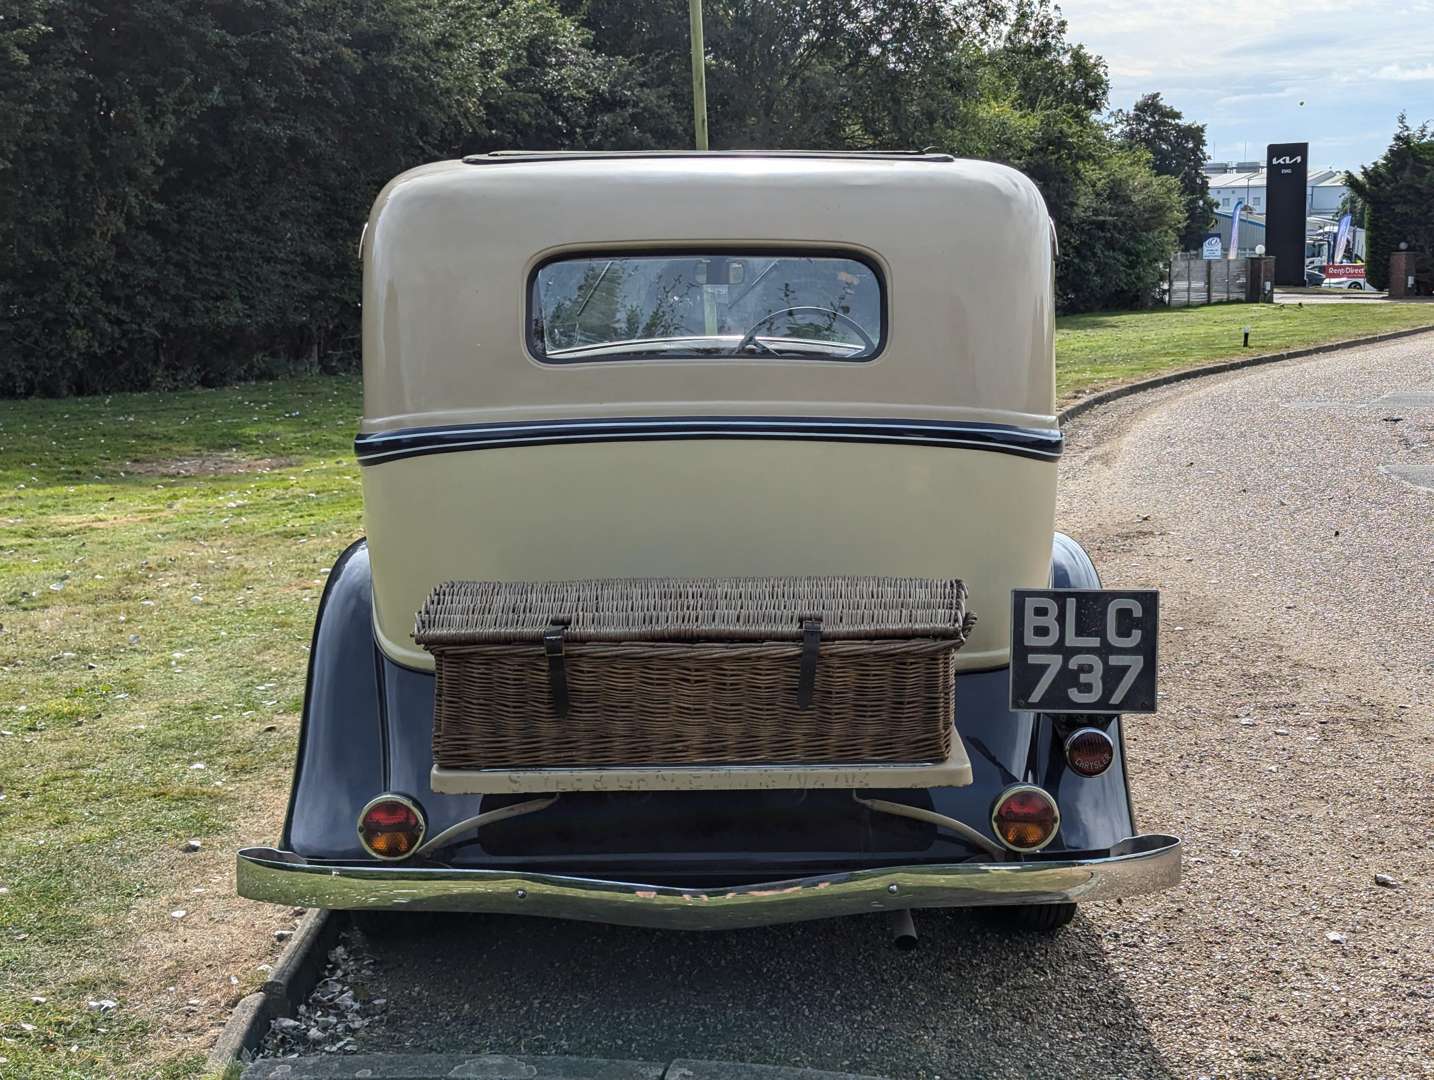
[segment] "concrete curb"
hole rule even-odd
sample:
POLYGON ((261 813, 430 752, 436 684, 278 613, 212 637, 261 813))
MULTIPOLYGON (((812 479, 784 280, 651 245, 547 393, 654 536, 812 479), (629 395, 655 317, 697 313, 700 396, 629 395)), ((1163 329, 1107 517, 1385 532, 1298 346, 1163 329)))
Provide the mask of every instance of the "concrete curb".
POLYGON ((1384 342, 1434 331, 1434 324, 1283 352, 1246 357, 1188 368, 1109 388, 1077 400, 1057 414, 1058 421, 1062 426, 1090 410, 1128 396, 1180 382, 1221 373, 1384 342))
POLYGON ((664 1080, 667 1070, 663 1064, 652 1062, 564 1057, 539 1057, 486 1054, 439 1053, 435 1054, 368 1054, 323 1056, 260 1060, 244 1072, 244 1080, 432 1080, 459 1078, 466 1080, 664 1080))
POLYGON ((291 1058, 258 1062, 245 1072, 245 1080, 355 1080, 360 1077, 376 1080, 446 1080, 460 1077, 475 1080, 882 1080, 876 1077, 795 1068, 680 1059, 669 1063, 546 1056, 471 1055, 447 1053, 409 1055, 389 1054, 291 1058))
POLYGON ((330 950, 336 943, 343 921, 337 913, 320 909, 311 909, 306 914, 261 988, 238 1002, 207 1058, 205 1074, 227 1078, 236 1075, 235 1066, 255 1052, 275 1018, 291 1014, 308 995, 318 980, 330 950))

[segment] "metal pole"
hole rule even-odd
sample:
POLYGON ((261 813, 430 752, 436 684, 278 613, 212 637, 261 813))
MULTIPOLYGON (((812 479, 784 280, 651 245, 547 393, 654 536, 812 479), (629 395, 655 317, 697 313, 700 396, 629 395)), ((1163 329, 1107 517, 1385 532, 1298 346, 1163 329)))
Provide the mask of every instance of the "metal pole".
POLYGON ((696 149, 702 151, 709 149, 706 103, 705 78, 705 55, 703 31, 702 0, 689 0, 692 78, 695 141, 696 149))

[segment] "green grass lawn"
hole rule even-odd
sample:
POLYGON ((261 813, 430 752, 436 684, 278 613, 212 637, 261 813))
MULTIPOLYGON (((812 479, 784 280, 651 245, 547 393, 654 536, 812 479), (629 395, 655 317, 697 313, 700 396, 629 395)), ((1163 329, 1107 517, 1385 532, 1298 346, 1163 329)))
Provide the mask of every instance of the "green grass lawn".
MULTIPOLYGON (((0 402, 0 887, 0 1074, 37 1080, 193 1075, 232 1003, 259 984, 276 950, 271 930, 292 925, 290 912, 233 898, 232 851, 242 843, 275 840, 292 760, 312 619, 329 565, 361 529, 358 484, 350 446, 360 403, 356 379, 315 378, 216 390, 57 401, 0 402), (198 854, 180 851, 189 837, 203 842, 198 854)), ((1251 324, 1254 348, 1262 352, 1434 321, 1434 308, 1326 304, 1302 309, 1242 306, 1062 319, 1058 345, 1061 391, 1066 397, 1114 381, 1241 353, 1238 329, 1251 324)))
POLYGON ((339 551, 360 533, 360 496, 350 447, 360 401, 354 379, 311 379, 202 392, 0 403, 0 835, 0 1057, 0 1076, 35 1078, 189 1075, 230 1005, 261 982, 285 911, 240 902, 232 897, 232 850, 241 840, 272 841, 291 765, 312 618, 326 573, 339 551), (198 855, 180 852, 189 837, 202 840, 198 855))
POLYGON ((1057 321, 1057 391, 1063 403, 1108 386, 1182 368, 1241 356, 1282 351, 1418 326, 1434 325, 1434 306, 1414 304, 1331 302, 1298 306, 1283 304, 1224 304, 1205 307, 1063 317, 1057 321), (1242 347, 1242 328, 1251 328, 1249 350, 1242 347))

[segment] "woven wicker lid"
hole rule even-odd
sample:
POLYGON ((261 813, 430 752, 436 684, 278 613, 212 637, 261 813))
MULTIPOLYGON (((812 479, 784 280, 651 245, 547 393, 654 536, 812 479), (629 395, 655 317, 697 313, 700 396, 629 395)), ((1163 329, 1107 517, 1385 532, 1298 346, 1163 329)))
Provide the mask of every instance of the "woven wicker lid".
POLYGON ((966 611, 966 588, 959 579, 841 576, 805 577, 675 578, 606 579, 550 582, 449 581, 434 588, 418 615, 413 637, 423 647, 506 642, 537 642, 555 621, 566 624, 565 640, 576 642, 800 641, 802 620, 819 618, 822 639, 934 638, 963 643, 975 617, 966 611))

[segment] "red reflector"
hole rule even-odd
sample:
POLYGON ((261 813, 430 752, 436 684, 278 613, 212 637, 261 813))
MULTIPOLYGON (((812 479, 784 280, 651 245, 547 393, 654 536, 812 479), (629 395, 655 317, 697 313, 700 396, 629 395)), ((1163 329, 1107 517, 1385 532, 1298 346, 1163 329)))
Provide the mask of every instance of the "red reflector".
POLYGON ((1108 769, 1112 763, 1114 754, 1114 743, 1106 733, 1096 728, 1082 728, 1072 733, 1065 742, 1065 756, 1072 770, 1085 777, 1098 776, 1108 769))
POLYGON ((398 828, 412 829, 417 827, 417 816, 411 807, 401 803, 394 802, 372 805, 365 815, 365 827, 380 830, 398 828))
POLYGON ((385 795, 374 799, 361 813, 358 827, 359 837, 364 848, 374 857, 382 859, 400 859, 412 854, 419 846, 426 828, 422 814, 414 804, 399 796, 385 795))
POLYGON ((1008 847, 1019 852, 1033 852, 1045 846, 1055 835, 1059 825, 1059 812, 1053 799, 1041 789, 1030 785, 1021 785, 1009 789, 998 798, 992 813, 992 825, 997 837, 1008 847))

